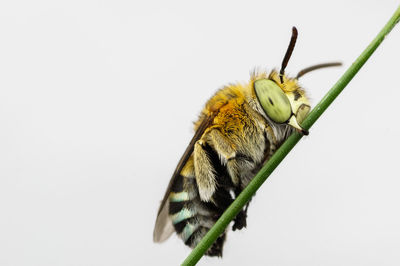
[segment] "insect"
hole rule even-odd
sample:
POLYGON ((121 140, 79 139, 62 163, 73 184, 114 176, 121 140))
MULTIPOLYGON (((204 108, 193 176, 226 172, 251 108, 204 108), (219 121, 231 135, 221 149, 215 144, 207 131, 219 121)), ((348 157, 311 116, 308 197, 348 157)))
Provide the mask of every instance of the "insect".
MULTIPOLYGON (((266 161, 270 158, 280 145, 296 130, 307 136, 308 131, 299 126, 310 110, 309 101, 304 91, 297 82, 299 78, 310 71, 321 68, 341 65, 339 62, 315 65, 303 70, 294 78, 286 76, 284 72, 293 50, 297 39, 297 29, 293 27, 291 40, 283 60, 279 74, 275 69, 269 73, 253 71, 250 80, 247 84, 230 84, 217 91, 206 104, 195 124, 195 133, 177 166, 174 172, 164 197, 159 208, 153 235, 154 242, 163 242, 175 231, 188 247, 194 248, 225 210, 248 184, 266 161)), ((222 256, 223 246, 226 235, 226 230, 205 253, 210 256, 222 256)), ((248 203, 234 219, 232 227, 233 231, 246 227, 248 203)))

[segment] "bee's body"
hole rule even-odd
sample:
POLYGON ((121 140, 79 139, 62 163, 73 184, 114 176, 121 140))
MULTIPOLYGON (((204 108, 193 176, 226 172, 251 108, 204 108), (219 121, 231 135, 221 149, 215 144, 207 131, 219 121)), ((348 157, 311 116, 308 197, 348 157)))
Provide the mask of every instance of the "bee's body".
MULTIPOLYGON (((310 105, 304 91, 298 84, 298 78, 310 71, 325 67, 341 65, 338 63, 332 63, 316 65, 300 71, 296 78, 289 78, 283 74, 294 47, 297 36, 297 29, 293 28, 292 38, 282 64, 280 72, 273 71, 269 73, 252 73, 250 81, 246 84, 230 84, 219 90, 206 104, 195 126, 196 132, 180 161, 172 177, 163 200, 159 209, 153 236, 154 242, 161 242, 165 240, 175 231, 189 247, 195 247, 231 203, 248 184, 263 165, 290 134, 296 130, 305 134, 309 133, 299 125, 310 111, 310 105)), ((213 244, 205 254, 212 256, 222 256, 222 250, 226 231, 213 244)), ((234 219, 233 230, 240 229, 246 226, 247 206, 234 219)))
MULTIPOLYGON (((277 124, 267 117, 256 97, 254 87, 254 81, 261 79, 270 79, 280 84, 279 76, 274 70, 269 76, 265 73, 253 74, 249 83, 228 85, 219 90, 207 103, 195 125, 197 132, 206 119, 213 116, 212 121, 208 123, 206 128, 194 145, 193 150, 180 172, 171 183, 166 195, 167 199, 160 210, 155 231, 158 224, 167 227, 167 223, 172 222, 174 229, 188 246, 194 247, 214 224, 234 199, 251 180, 264 163, 290 134, 294 129, 286 124, 277 124), (159 219, 166 219, 171 221, 159 221, 159 219)), ((285 78, 285 91, 295 99, 307 102, 304 92, 298 85, 296 79, 289 79, 285 78)), ((220 236, 206 254, 213 256, 221 256, 225 234, 220 236)), ((235 219, 234 229, 240 229, 246 226, 246 207, 235 219)), ((160 233, 160 241, 164 240, 160 233)), ((169 237, 170 230, 166 233, 169 237)))

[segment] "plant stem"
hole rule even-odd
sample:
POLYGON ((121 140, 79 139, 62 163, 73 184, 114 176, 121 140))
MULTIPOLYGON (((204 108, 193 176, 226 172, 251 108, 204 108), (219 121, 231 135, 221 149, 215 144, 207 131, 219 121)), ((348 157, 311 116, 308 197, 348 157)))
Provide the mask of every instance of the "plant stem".
MULTIPOLYGON (((274 170, 303 136, 296 132, 289 137, 272 156, 249 184, 240 194, 237 198, 226 210, 215 224, 192 251, 181 265, 195 265, 209 248, 216 239, 221 235, 232 220, 242 209, 274 170)), ((347 70, 331 89, 309 114, 302 124, 303 128, 308 130, 317 120, 348 84, 369 58, 400 19, 400 5, 392 17, 375 38, 347 70)))

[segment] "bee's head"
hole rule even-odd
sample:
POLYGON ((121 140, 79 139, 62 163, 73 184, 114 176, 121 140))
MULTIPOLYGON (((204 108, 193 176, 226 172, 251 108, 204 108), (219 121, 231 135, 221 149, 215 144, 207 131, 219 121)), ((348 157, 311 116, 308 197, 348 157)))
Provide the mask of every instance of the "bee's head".
MULTIPOLYGON (((259 102, 267 116, 274 122, 280 124, 287 124, 297 129, 305 135, 308 135, 308 131, 304 129, 299 125, 304 119, 310 110, 310 105, 308 100, 305 96, 303 91, 298 86, 286 86, 292 88, 296 88, 293 90, 285 90, 280 86, 284 85, 273 79, 273 76, 278 76, 277 72, 271 72, 272 79, 259 79, 254 82, 254 89, 259 102)), ((293 79, 290 83, 294 83, 293 79)))
POLYGON ((308 131, 299 126, 311 109, 309 102, 303 91, 298 84, 297 79, 309 71, 325 67, 338 66, 342 63, 332 63, 316 65, 300 71, 296 78, 288 78, 284 73, 286 67, 294 48, 297 37, 297 30, 294 26, 292 29, 292 37, 281 66, 280 72, 272 71, 268 78, 261 78, 254 81, 254 87, 255 93, 259 102, 267 116, 274 122, 280 124, 286 124, 291 126, 298 130, 304 135, 308 135, 308 131))

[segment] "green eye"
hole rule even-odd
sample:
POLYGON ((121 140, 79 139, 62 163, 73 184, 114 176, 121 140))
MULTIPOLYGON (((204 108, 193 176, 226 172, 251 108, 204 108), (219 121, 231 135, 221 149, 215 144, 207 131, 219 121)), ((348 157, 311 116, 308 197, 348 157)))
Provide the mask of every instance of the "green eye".
POLYGON ((254 86, 257 97, 261 105, 269 118, 278 123, 283 123, 287 121, 291 117, 292 113, 291 106, 289 100, 283 91, 274 81, 266 79, 261 79, 254 82, 254 86))

